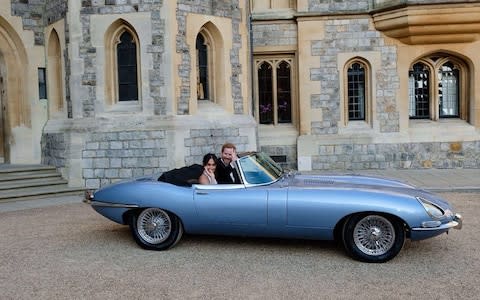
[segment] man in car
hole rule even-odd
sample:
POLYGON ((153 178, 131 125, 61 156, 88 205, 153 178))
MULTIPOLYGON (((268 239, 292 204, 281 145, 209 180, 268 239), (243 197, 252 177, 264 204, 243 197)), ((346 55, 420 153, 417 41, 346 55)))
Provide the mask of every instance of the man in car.
POLYGON ((236 149, 235 145, 231 143, 225 143, 221 149, 221 154, 219 160, 218 158, 215 174, 216 179, 219 184, 227 184, 240 183, 240 180, 236 171, 234 168, 233 163, 237 158, 236 149))

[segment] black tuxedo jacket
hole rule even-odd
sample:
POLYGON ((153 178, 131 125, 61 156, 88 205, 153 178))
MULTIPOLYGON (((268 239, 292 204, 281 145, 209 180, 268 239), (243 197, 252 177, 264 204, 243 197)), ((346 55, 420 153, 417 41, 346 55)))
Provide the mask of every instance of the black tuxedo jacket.
POLYGON ((226 165, 225 165, 221 159, 217 159, 217 164, 215 172, 215 175, 216 179, 219 184, 227 184, 240 183, 237 172, 234 169, 230 164, 226 165))

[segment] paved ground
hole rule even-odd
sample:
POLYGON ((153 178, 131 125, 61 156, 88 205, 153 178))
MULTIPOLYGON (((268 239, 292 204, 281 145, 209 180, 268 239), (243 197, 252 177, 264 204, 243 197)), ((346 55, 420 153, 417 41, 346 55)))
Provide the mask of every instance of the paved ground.
POLYGON ((185 236, 175 248, 164 252, 146 251, 135 244, 127 227, 116 224, 95 213, 90 207, 73 199, 55 200, 58 202, 33 207, 0 212, 0 283, 1 299, 240 299, 330 299, 334 298, 351 299, 475 299, 480 293, 480 237, 478 233, 480 209, 480 192, 474 193, 442 193, 465 216, 464 228, 426 241, 406 243, 401 253, 393 260, 384 264, 366 264, 350 260, 336 244, 324 242, 212 237, 204 236, 185 236))
POLYGON ((62 196, 39 198, 40 199, 23 200, 13 201, 15 200, 4 202, 0 202, 0 213, 3 212, 15 211, 20 210, 53 206, 64 204, 75 203, 79 203, 83 200, 83 196, 77 196, 70 195, 66 196, 62 196))

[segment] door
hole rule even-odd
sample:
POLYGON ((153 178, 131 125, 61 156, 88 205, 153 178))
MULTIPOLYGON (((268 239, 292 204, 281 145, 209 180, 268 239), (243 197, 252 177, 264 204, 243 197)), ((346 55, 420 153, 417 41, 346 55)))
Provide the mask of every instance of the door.
POLYGON ((220 185, 198 185, 194 186, 194 200, 199 220, 201 224, 260 225, 267 225, 267 190, 259 188, 246 188, 242 185, 228 185, 222 184, 220 185))

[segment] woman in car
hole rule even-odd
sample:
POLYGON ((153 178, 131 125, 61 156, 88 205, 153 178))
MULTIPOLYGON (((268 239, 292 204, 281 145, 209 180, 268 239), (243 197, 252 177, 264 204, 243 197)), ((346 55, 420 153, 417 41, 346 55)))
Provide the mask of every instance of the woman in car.
POLYGON ((202 174, 199 178, 199 183, 202 184, 217 184, 217 181, 215 177, 215 174, 217 158, 215 154, 209 153, 203 157, 203 164, 204 170, 202 174))

